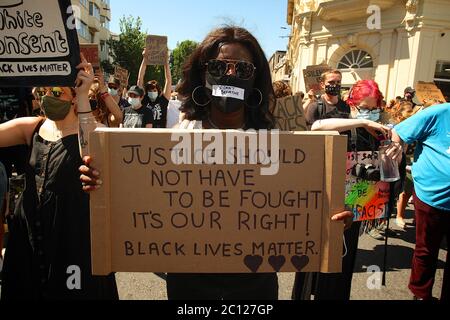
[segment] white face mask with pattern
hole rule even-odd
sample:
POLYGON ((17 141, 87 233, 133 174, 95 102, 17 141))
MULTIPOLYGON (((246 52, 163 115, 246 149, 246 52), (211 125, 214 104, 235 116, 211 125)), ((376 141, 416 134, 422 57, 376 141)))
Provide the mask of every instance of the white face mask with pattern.
POLYGON ((128 103, 131 105, 134 110, 136 110, 140 108, 141 106, 141 102, 140 98, 133 98, 129 97, 128 99, 128 103))
POLYGON ((149 99, 153 102, 157 100, 156 99, 158 98, 158 92, 149 92, 148 95, 149 99))
POLYGON ((118 91, 117 89, 109 88, 108 87, 108 91, 111 96, 118 96, 118 91))

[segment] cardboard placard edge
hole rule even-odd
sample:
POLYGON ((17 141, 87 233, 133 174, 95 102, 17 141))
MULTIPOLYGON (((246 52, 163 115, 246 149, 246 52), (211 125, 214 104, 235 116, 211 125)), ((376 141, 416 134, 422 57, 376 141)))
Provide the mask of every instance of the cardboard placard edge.
POLYGON ((108 166, 109 161, 105 161, 109 154, 109 134, 98 131, 93 131, 89 137, 89 152, 93 160, 92 166, 102 173, 103 186, 98 190, 90 194, 90 212, 91 234, 91 248, 92 270, 93 275, 105 276, 110 274, 112 270, 111 226, 110 205, 110 174, 108 166), (102 158, 102 161, 96 161, 94 160, 102 158), (101 153, 101 150, 105 150, 104 154, 101 153))
POLYGON ((342 241, 330 241, 330 239, 342 239, 344 226, 340 223, 331 221, 333 214, 341 212, 345 210, 344 200, 345 198, 345 183, 346 161, 347 138, 343 136, 325 136, 325 143, 324 191, 325 191, 323 208, 321 249, 322 255, 322 259, 320 267, 320 272, 325 273, 338 273, 342 272, 342 259, 343 245, 342 241))

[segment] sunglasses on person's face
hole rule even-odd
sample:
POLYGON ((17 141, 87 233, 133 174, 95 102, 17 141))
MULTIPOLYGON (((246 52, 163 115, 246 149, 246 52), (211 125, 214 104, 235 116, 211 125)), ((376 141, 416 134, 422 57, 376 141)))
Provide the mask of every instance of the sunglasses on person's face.
POLYGON ((47 92, 50 92, 53 97, 59 98, 64 94, 64 90, 60 87, 54 87, 52 88, 46 88, 45 94, 47 94, 47 92))
POLYGON ((224 60, 213 59, 206 63, 207 70, 212 76, 216 77, 220 77, 226 75, 231 65, 233 67, 236 77, 243 80, 248 80, 253 76, 256 69, 252 63, 244 61, 224 60))

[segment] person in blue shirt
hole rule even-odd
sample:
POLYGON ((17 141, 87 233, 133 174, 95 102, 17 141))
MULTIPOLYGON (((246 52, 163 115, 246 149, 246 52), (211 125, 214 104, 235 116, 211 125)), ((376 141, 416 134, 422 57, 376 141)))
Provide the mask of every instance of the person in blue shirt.
MULTIPOLYGON (((388 155, 392 155, 393 160, 399 157, 396 150, 399 144, 411 144, 417 141, 417 146, 412 170, 415 188, 414 200, 416 220, 416 245, 412 265, 412 271, 409 288, 417 300, 431 300, 440 246, 444 235, 450 241, 450 104, 446 103, 428 108, 403 122, 395 127, 392 138, 393 144, 392 148, 388 155)), ((441 298, 446 301, 450 301, 450 262, 447 254, 441 298)))

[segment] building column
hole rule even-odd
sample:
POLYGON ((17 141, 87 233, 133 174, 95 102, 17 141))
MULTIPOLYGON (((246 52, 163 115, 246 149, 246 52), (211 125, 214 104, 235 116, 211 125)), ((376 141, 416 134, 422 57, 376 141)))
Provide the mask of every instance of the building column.
POLYGON ((398 36, 395 51, 395 60, 389 78, 389 91, 390 97, 403 96, 405 88, 409 86, 414 87, 415 72, 417 60, 417 54, 419 46, 419 42, 420 32, 415 32, 412 36, 403 28, 397 28, 398 36))
POLYGON ((394 38, 394 34, 393 30, 382 30, 381 33, 381 37, 379 50, 378 65, 376 69, 375 80, 378 84, 381 91, 384 95, 386 100, 392 98, 389 89, 389 79, 390 75, 392 58, 393 56, 392 51, 394 38))
POLYGON ((418 51, 414 52, 416 60, 413 66, 415 66, 414 83, 415 85, 418 81, 433 82, 435 74, 436 68, 437 60, 436 56, 437 52, 439 32, 440 30, 436 28, 422 27, 419 33, 419 45, 415 49, 418 51))

